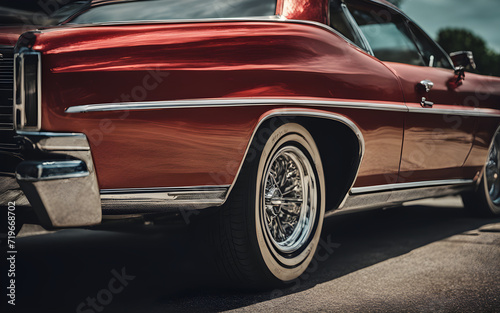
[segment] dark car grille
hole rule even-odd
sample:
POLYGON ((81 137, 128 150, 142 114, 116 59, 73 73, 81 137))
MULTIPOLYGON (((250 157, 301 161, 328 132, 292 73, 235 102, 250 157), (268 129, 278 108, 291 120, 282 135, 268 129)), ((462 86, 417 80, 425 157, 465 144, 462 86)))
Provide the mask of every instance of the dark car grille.
POLYGON ((13 49, 0 49, 0 117, 0 129, 13 129, 13 78, 14 74, 13 71, 14 67, 13 56, 13 49))
POLYGON ((14 52, 13 48, 0 48, 0 126, 0 150, 17 151, 18 147, 14 139, 13 122, 13 73, 14 65, 13 56, 14 52))

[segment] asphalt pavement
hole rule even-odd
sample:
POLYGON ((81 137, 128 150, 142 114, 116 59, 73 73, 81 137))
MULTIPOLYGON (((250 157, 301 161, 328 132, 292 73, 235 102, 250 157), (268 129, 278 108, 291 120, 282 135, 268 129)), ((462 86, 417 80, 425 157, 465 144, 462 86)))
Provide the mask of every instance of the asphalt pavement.
MULTIPOLYGON (((330 217, 325 221, 320 248, 307 272, 298 279, 280 288, 256 292, 235 288, 222 282, 214 264, 213 245, 202 223, 185 216, 178 221, 161 223, 118 222, 105 230, 66 230, 32 236, 36 228, 25 228, 17 240, 16 271, 16 307, 6 306, 8 298, 3 295, 2 312, 217 312, 221 311, 254 312, 500 312, 500 219, 471 218, 464 211, 459 198, 447 198, 410 204, 402 207, 330 217)), ((7 269, 2 265, 2 282, 7 277, 7 269)))

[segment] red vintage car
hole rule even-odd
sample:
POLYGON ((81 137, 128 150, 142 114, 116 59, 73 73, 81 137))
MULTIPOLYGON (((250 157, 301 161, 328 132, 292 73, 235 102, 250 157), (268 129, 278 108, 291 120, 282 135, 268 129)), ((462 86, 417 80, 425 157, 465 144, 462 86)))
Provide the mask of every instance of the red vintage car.
POLYGON ((210 221, 221 264, 228 276, 243 283, 260 285, 293 280, 302 274, 314 256, 325 216, 356 210, 391 206, 415 199, 461 194, 468 209, 487 215, 500 215, 500 79, 463 72, 474 64, 471 52, 458 52, 448 55, 398 8, 382 0, 218 0, 196 1, 151 0, 145 1, 72 1, 61 8, 56 1, 45 3, 45 14, 31 19, 36 26, 26 25, 26 13, 9 14, 12 25, 0 27, 0 109, 1 201, 3 206, 30 206, 36 215, 36 222, 48 229, 97 225, 108 215, 142 215, 205 209, 213 212, 210 221))

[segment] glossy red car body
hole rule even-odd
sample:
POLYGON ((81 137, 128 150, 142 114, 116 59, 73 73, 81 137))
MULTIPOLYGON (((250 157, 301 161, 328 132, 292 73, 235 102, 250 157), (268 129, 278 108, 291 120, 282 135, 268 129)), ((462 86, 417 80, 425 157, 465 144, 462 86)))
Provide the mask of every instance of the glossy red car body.
MULTIPOLYGON (((381 61, 350 42, 329 27, 328 0, 278 0, 275 19, 214 20, 116 23, 89 25, 68 24, 27 33, 17 42, 17 49, 24 46, 41 53, 41 132, 84 133, 89 141, 100 191, 134 188, 170 188, 200 186, 231 186, 235 183, 252 138, 261 122, 270 116, 306 112, 315 116, 335 116, 351 122, 359 130, 364 147, 361 164, 352 168, 355 177, 354 188, 376 187, 374 191, 398 183, 435 181, 454 179, 476 181, 483 167, 491 140, 500 122, 500 79, 467 73, 463 85, 451 89, 448 82, 456 77, 453 69, 433 68, 381 61), (415 86, 423 79, 433 80, 434 87, 427 97, 435 104, 432 108, 421 108, 422 93, 415 86), (147 104, 143 109, 92 110, 102 105, 119 103, 147 104), (162 102, 158 109, 150 107, 162 102)), ((0 45, 12 46, 28 27, 2 28, 0 35, 0 45)), ((384 1, 374 1, 395 9, 384 1)), ((336 136, 325 129, 325 136, 336 136)))

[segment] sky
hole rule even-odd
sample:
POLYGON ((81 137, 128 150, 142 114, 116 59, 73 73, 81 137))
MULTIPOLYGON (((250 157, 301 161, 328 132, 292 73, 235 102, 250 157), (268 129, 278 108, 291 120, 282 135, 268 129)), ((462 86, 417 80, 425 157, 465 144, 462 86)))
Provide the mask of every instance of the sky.
POLYGON ((500 54, 500 0, 403 0, 400 6, 401 10, 403 11, 432 37, 436 40, 438 30, 445 27, 457 27, 469 29, 474 33, 486 40, 488 47, 500 54))

